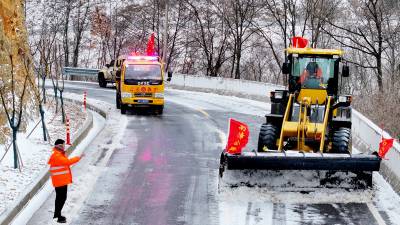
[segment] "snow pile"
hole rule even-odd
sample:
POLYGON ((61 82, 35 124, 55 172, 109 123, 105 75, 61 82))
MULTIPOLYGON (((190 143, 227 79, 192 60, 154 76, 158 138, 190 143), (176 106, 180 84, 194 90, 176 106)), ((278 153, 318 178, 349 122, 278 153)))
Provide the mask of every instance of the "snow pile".
MULTIPOLYGON (((29 138, 27 136, 33 129, 39 120, 39 118, 35 118, 35 120, 30 122, 28 126, 27 133, 19 133, 17 138, 18 146, 22 158, 23 166, 20 171, 13 168, 13 157, 12 146, 9 151, 8 151, 0 165, 0 214, 5 210, 7 206, 11 204, 27 186, 34 182, 37 177, 40 173, 47 165, 48 158, 51 152, 52 144, 57 138, 65 139, 66 133, 65 125, 61 122, 61 114, 60 109, 57 115, 55 113, 55 109, 48 106, 45 114, 46 118, 46 123, 51 140, 47 143, 43 141, 43 136, 41 124, 38 125, 29 138)), ((74 135, 84 123, 86 117, 86 113, 81 111, 81 107, 71 103, 66 102, 65 105, 66 113, 70 118, 71 138, 73 141, 74 135)), ((5 153, 6 146, 0 146, 0 154, 2 157, 5 153)))

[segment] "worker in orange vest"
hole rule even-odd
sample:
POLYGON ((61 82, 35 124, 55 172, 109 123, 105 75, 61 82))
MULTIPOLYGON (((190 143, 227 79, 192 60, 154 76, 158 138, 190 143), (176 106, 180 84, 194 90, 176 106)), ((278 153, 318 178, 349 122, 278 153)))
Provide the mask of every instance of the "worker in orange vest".
POLYGON ((65 154, 65 141, 61 139, 57 139, 55 143, 52 154, 48 162, 50 166, 50 172, 52 183, 55 188, 56 195, 55 202, 55 208, 54 215, 53 219, 57 217, 57 222, 62 223, 66 223, 66 218, 61 215, 61 211, 64 205, 67 198, 67 186, 72 183, 72 175, 70 167, 73 164, 77 163, 82 157, 73 157, 69 159, 65 154))

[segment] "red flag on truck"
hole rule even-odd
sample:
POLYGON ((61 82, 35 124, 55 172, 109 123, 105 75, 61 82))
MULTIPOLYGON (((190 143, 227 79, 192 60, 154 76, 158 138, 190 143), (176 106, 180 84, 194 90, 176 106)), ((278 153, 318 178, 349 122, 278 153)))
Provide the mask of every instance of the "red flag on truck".
POLYGON ((295 48, 305 48, 308 44, 308 40, 302 37, 300 37, 296 36, 292 38, 292 46, 295 48))
POLYGON ((247 145, 249 136, 249 130, 247 124, 241 122, 230 118, 229 123, 229 129, 228 140, 225 151, 231 154, 241 154, 243 148, 247 145))
POLYGON ((146 52, 148 57, 149 56, 156 56, 155 47, 155 35, 153 32, 150 37, 148 42, 146 52))
POLYGON ((379 151, 378 153, 379 157, 383 159, 389 150, 393 145, 394 139, 392 138, 387 139, 382 137, 381 141, 379 145, 379 151))

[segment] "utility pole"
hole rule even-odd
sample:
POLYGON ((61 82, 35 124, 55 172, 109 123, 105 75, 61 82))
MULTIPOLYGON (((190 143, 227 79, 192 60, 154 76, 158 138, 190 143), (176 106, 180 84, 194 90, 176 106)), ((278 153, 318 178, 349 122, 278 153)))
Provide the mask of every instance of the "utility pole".
MULTIPOLYGON (((167 42, 168 34, 168 12, 169 8, 168 10, 168 0, 165 0, 165 18, 164 25, 163 46, 163 51, 162 60, 164 64, 166 61, 167 50, 167 46, 168 40, 167 42)), ((167 70, 167 64, 165 67, 165 70, 167 70)))

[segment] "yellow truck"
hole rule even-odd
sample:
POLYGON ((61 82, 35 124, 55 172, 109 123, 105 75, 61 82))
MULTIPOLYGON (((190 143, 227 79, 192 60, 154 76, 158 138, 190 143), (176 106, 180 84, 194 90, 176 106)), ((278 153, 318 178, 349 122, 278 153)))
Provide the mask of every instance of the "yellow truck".
MULTIPOLYGON (((142 108, 155 110, 156 114, 162 114, 164 107, 164 65, 158 56, 128 56, 124 62, 120 70, 116 74, 116 107, 121 110, 121 114, 126 114, 128 109, 142 108)), ((173 74, 168 74, 168 80, 172 75, 173 74)))

